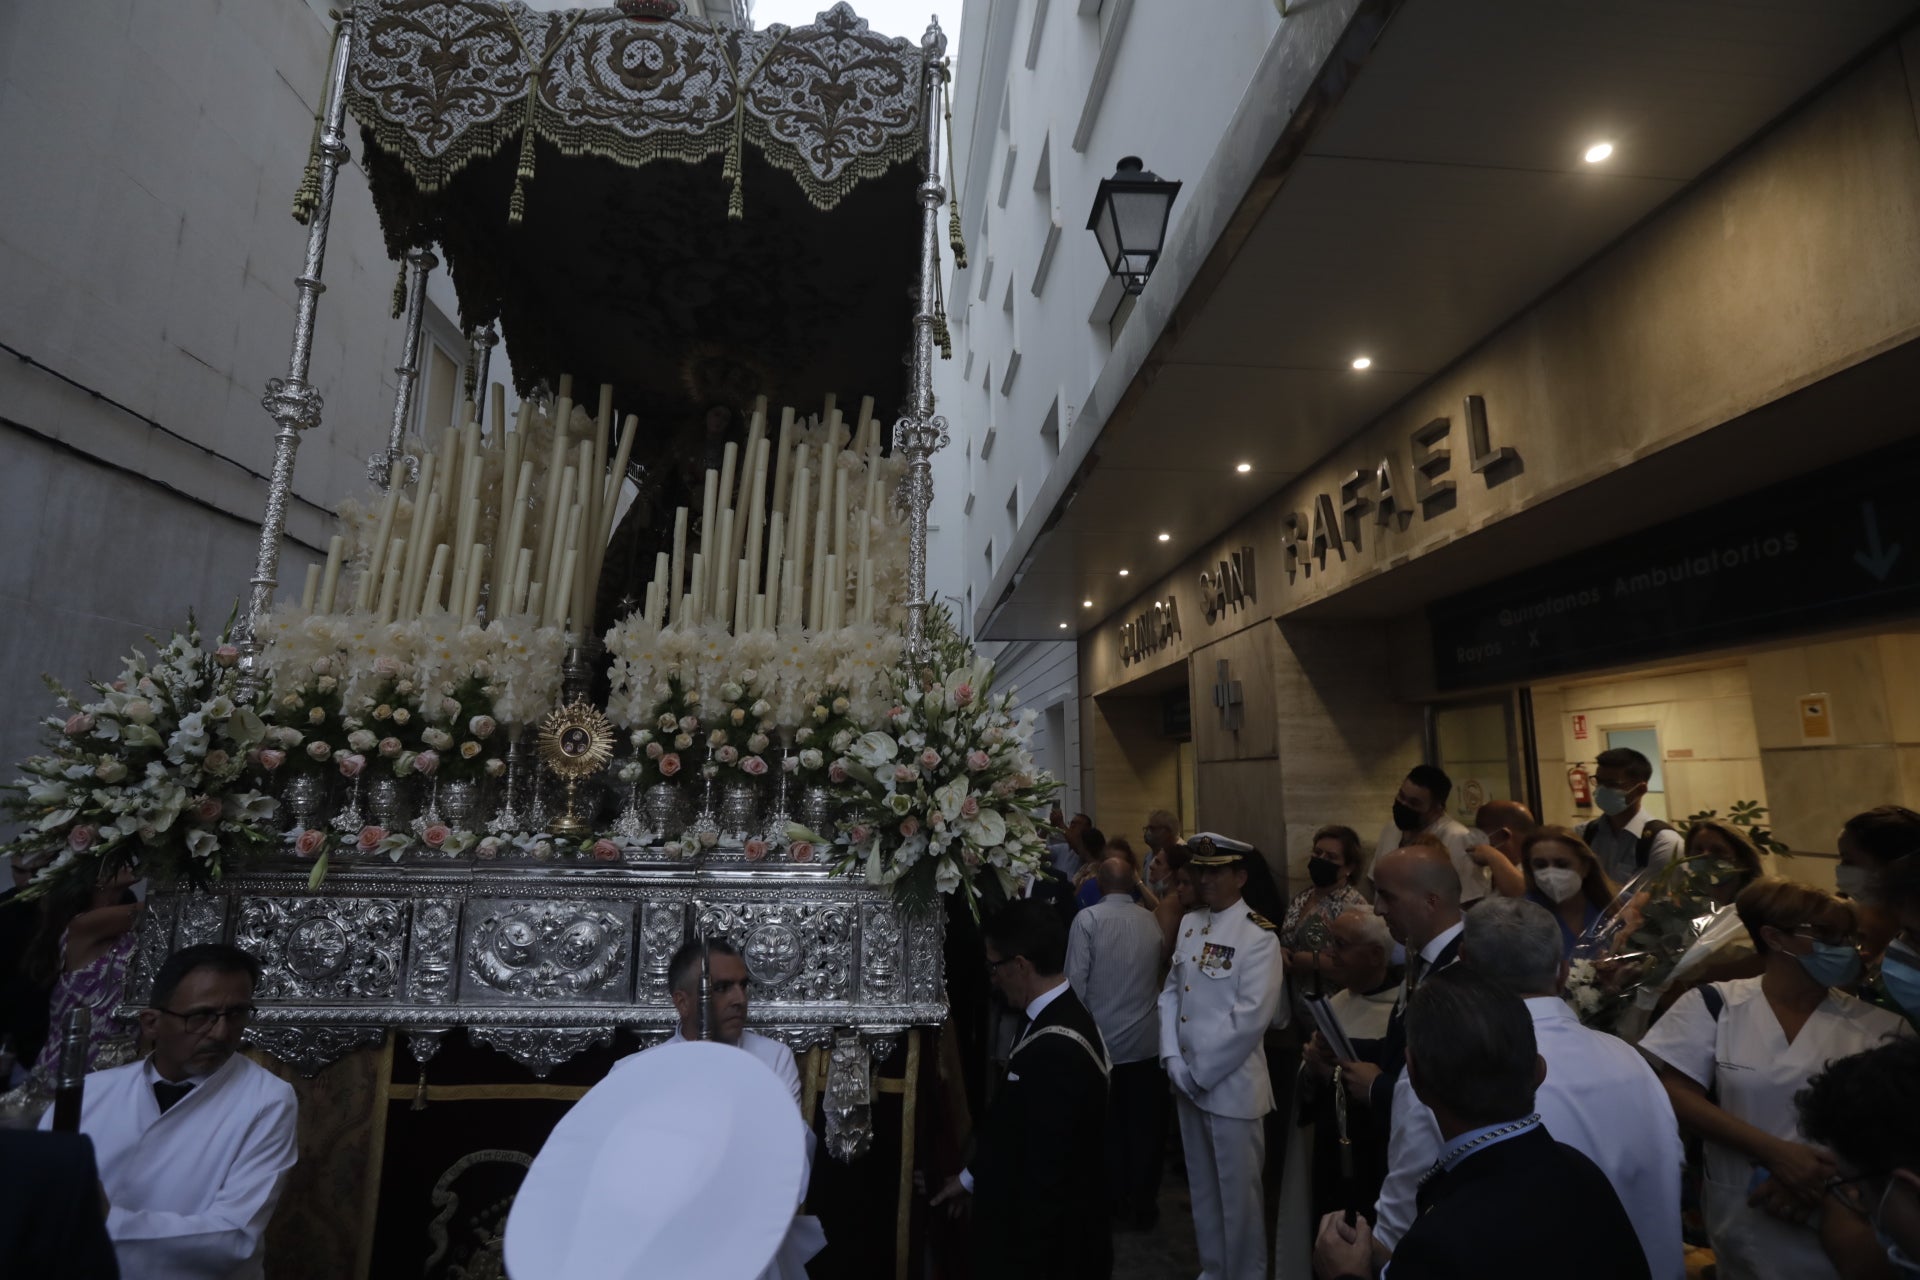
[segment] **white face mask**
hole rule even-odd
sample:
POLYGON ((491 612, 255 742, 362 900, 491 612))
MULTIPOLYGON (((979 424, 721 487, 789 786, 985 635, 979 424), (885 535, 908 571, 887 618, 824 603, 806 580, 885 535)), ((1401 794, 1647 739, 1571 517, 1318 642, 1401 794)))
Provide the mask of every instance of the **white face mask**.
POLYGON ((1533 880, 1540 891, 1555 902, 1566 902, 1581 893, 1583 878, 1579 872, 1569 868, 1548 866, 1533 869, 1533 880))
POLYGON ((1872 904, 1875 898, 1872 872, 1867 868, 1844 864, 1840 864, 1835 871, 1836 886, 1839 892, 1855 900, 1872 904))
POLYGON ((1626 792, 1613 787, 1598 786, 1594 787, 1594 804, 1606 815, 1615 816, 1626 811, 1631 803, 1626 792))

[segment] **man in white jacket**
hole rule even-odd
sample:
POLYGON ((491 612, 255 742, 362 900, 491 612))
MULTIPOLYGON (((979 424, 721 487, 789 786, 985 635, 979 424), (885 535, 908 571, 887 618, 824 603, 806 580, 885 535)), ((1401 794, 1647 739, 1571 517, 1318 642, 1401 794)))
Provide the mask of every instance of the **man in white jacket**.
POLYGON ((165 960, 154 980, 150 1007, 140 1012, 141 1025, 154 1051, 144 1060, 88 1075, 80 1129, 93 1141, 109 1209, 106 1223, 124 1280, 256 1280, 263 1275, 264 1235, 286 1177, 296 1160, 296 1098, 290 1085, 236 1052, 250 1016, 258 964, 248 953, 222 943, 183 948, 165 960))

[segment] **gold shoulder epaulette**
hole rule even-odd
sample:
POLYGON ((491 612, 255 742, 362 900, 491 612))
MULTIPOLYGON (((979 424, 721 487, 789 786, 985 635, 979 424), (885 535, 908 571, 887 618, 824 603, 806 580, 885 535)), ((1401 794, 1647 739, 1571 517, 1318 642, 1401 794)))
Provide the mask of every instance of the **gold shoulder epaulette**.
POLYGON ((1270 932, 1278 931, 1276 925, 1258 912, 1249 908, 1247 915, 1250 922, 1261 928, 1270 932))

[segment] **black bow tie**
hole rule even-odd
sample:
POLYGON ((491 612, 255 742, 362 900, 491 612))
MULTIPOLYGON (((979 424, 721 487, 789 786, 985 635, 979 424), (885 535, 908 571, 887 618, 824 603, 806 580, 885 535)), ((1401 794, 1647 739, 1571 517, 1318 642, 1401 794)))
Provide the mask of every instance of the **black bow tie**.
POLYGON ((153 1090, 162 1115, 180 1101, 196 1086, 190 1082, 177 1084, 158 1079, 153 1085, 153 1090))

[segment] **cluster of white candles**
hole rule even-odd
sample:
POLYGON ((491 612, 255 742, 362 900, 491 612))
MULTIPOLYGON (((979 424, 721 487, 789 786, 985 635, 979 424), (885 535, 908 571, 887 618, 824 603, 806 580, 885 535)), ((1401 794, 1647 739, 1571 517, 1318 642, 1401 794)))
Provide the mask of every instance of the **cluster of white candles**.
POLYGON ((850 588, 852 619, 871 623, 876 610, 870 519, 882 509, 880 429, 871 397, 864 397, 850 433, 830 393, 824 407, 825 436, 815 442, 803 438, 792 408, 783 409, 777 438, 768 437, 764 397, 755 405, 744 449, 729 441, 724 447, 720 469, 705 471, 697 550, 689 545, 690 509, 676 509, 671 552, 660 552, 643 600, 643 616, 652 626, 720 624, 737 634, 786 624, 824 631, 848 624, 850 588))
MULTIPOLYGON (((349 608, 388 624, 443 610, 462 622, 475 620, 484 602, 488 616, 528 615, 577 635, 591 626, 602 567, 639 421, 627 415, 612 457, 612 386, 601 385, 597 414, 583 433, 571 433, 572 379, 562 376, 546 457, 528 457, 532 405, 523 401, 515 424, 505 421, 503 387, 492 386, 491 431, 483 436, 470 401, 460 427, 447 426, 439 448, 423 451, 411 494, 396 477, 380 504, 374 531, 357 551, 335 534, 324 565, 309 567, 301 605, 307 613, 335 613, 343 566, 358 567, 349 608)), ((728 441, 719 470, 707 469, 697 530, 686 506, 675 511, 672 552, 659 552, 642 608, 655 627, 719 623, 738 633, 786 624, 828 630, 854 618, 871 623, 876 612, 870 518, 882 510, 880 427, 867 397, 850 434, 831 394, 826 398, 823 439, 809 440, 791 408, 783 410, 777 439, 768 437, 765 398, 755 403, 744 448, 728 441)))

